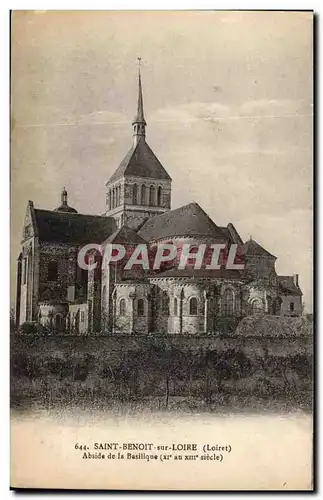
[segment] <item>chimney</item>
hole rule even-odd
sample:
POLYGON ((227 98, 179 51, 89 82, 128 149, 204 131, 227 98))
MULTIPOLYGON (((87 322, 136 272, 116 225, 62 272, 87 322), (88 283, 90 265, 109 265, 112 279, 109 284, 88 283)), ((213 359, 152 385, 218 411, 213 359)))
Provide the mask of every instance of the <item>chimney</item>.
POLYGON ((296 273, 293 277, 294 285, 298 287, 299 285, 299 275, 297 274, 296 273))

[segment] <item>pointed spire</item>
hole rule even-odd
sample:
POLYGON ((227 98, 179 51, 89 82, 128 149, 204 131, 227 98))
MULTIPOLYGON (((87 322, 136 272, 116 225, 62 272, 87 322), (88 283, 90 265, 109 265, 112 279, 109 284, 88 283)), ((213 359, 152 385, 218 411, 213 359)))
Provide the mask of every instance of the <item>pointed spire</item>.
POLYGON ((141 137, 145 138, 145 128, 147 124, 144 117, 143 102, 142 88, 140 68, 141 59, 139 56, 138 61, 138 92, 137 111, 136 115, 132 123, 133 127, 134 147, 136 146, 139 141, 141 137))

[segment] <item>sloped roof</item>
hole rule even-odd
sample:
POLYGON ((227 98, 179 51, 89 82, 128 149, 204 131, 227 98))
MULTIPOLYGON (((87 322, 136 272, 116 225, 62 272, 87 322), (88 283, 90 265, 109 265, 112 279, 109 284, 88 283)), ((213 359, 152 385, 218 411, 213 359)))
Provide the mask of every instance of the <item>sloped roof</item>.
POLYGON ((227 237, 221 229, 210 218, 197 203, 191 203, 177 209, 166 212, 149 219, 145 223, 138 232, 139 235, 148 241, 161 239, 178 236, 207 236, 227 241, 227 237))
POLYGON ((146 241, 141 237, 133 230, 127 226, 125 225, 124 225, 105 240, 104 243, 131 243, 129 244, 136 243, 134 244, 146 243, 146 241))
POLYGON ((258 244, 255 240, 251 239, 244 243, 243 247, 246 254, 246 255, 253 256, 268 256, 276 258, 275 256, 266 250, 259 244, 258 244))
POLYGON ((294 295, 301 296, 303 295, 299 286, 295 285, 293 276, 279 276, 277 277, 281 286, 283 293, 287 295, 294 295))
POLYGON ((141 138, 135 147, 132 147, 127 154, 109 180, 109 182, 113 182, 121 177, 125 175, 129 176, 150 178, 167 180, 171 180, 171 178, 146 142, 144 138, 141 138))
POLYGON ((63 204, 54 210, 54 212, 77 213, 78 213, 77 210, 72 207, 71 207, 68 205, 63 204))
POLYGON ((76 244, 95 243, 99 243, 103 241, 116 230, 116 224, 113 218, 102 216, 86 215, 68 212, 57 212, 39 209, 34 209, 35 218, 35 222, 40 240, 50 242, 55 242, 76 244))
POLYGON ((244 244, 240 236, 231 222, 225 227, 220 226, 221 231, 223 232, 227 239, 230 243, 234 243, 240 245, 244 244))

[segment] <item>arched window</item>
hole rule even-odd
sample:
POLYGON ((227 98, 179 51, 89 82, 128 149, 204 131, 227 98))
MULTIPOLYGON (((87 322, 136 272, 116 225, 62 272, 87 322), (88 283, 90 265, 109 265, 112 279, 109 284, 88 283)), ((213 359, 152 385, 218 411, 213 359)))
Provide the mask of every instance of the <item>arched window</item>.
POLYGON ((234 312, 234 301, 235 297, 234 296, 234 291, 231 289, 226 289, 223 295, 222 300, 222 312, 224 316, 232 316, 234 312))
POLYGON ((112 209, 115 208, 115 190, 113 187, 112 192, 112 209))
POLYGON ((154 206, 155 204, 155 187, 152 185, 151 184, 149 191, 149 205, 154 206))
POLYGON ((109 203, 108 201, 109 204, 108 205, 110 211, 112 207, 111 200, 112 202, 111 197, 111 190, 109 190, 109 196, 108 194, 109 198, 109 203))
POLYGON ((146 186, 144 185, 142 185, 141 190, 141 205, 146 205, 146 186))
POLYGON ((159 185, 157 192, 157 206, 161 206, 162 196, 162 189, 159 185))
POLYGON ((28 262, 26 257, 24 257, 22 263, 22 284, 26 284, 27 282, 27 272, 28 262))
POLYGON ((177 298, 174 298, 174 316, 177 316, 178 312, 178 305, 177 298))
POLYGON ((119 204, 119 186, 116 186, 116 206, 115 204, 116 208, 119 204))
POLYGON ((189 314, 192 315, 197 315, 198 311, 198 302, 196 297, 192 297, 190 300, 189 305, 189 314))
POLYGON ((118 205, 122 204, 121 203, 121 185, 119 185, 118 190, 118 205))
POLYGON ((88 270, 86 269, 81 269, 80 274, 80 280, 82 284, 87 284, 88 280, 88 270))
POLYGON ((138 204, 138 189, 137 184, 134 184, 133 187, 133 204, 136 205, 138 204))
POLYGON ((47 276, 47 280, 50 281, 57 281, 58 277, 58 265, 57 261, 51 261, 48 263, 47 276))
POLYGON ((262 312, 263 312, 263 304, 262 300, 257 298, 258 299, 254 299, 252 303, 252 314, 256 314, 262 312))
POLYGON ((144 300, 142 299, 138 299, 137 304, 137 315, 140 316, 144 316, 144 300))
POLYGON ((124 298, 122 298, 119 303, 119 315, 121 316, 125 316, 126 312, 126 302, 124 298))
POLYGON ((56 314, 55 319, 55 328, 58 332, 59 331, 63 330, 64 325, 63 318, 60 314, 56 314))
POLYGON ((165 292, 163 292, 162 297, 162 311, 163 315, 169 316, 169 297, 167 293, 165 292))

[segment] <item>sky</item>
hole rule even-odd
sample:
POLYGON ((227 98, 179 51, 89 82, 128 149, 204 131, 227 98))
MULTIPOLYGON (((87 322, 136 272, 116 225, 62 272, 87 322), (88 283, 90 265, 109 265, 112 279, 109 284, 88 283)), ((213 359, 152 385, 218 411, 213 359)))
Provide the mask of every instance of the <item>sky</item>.
POLYGON ((105 184, 132 145, 132 120, 136 112, 137 88, 137 57, 142 57, 141 68, 148 143, 172 178, 172 209, 195 200, 219 226, 233 223, 244 241, 251 236, 277 258, 276 269, 279 274, 288 275, 298 273, 306 310, 312 311, 312 273, 313 119, 312 14, 303 12, 178 11, 17 11, 12 14, 11 44, 11 299, 14 295, 15 270, 27 202, 32 199, 36 208, 54 209, 59 205, 62 186, 67 188, 69 204, 82 213, 103 214, 105 207, 105 184))

